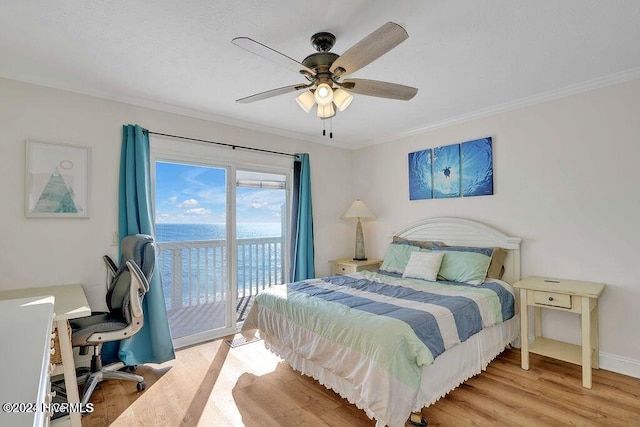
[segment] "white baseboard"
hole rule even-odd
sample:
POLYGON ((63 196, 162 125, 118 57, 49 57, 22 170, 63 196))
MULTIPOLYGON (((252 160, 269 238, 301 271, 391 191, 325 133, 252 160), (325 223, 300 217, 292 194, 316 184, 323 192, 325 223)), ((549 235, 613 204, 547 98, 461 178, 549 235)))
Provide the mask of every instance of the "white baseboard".
POLYGON ((600 368, 603 369, 621 374, 637 378, 640 378, 640 361, 638 360, 616 355, 600 352, 600 368))

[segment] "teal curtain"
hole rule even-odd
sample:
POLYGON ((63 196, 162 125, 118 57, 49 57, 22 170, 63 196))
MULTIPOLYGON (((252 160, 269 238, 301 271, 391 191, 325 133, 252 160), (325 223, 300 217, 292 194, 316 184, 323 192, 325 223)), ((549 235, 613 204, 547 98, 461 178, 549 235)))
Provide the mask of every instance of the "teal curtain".
POLYGON ((313 218, 312 211, 311 183, 309 159, 309 155, 305 153, 297 153, 295 158, 294 165, 292 204, 292 218, 291 267, 290 276, 292 281, 298 281, 315 277, 314 256, 313 218))
MULTIPOLYGON (((150 159, 149 132, 137 125, 123 125, 123 134, 120 171, 119 206, 119 234, 120 242, 126 236, 132 234, 147 234, 155 237, 155 231, 151 200, 150 159)), ((145 363, 162 363, 175 358, 166 312, 164 294, 157 261, 155 271, 151 279, 150 288, 143 299, 144 327, 130 338, 119 343, 118 357, 127 365, 135 365, 145 363)))

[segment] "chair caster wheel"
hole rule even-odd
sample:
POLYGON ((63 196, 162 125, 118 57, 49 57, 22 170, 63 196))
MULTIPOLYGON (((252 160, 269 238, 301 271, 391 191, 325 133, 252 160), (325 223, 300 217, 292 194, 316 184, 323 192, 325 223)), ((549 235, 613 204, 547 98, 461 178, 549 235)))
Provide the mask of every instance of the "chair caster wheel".
POLYGON ((426 427, 428 424, 425 418, 419 413, 412 413, 408 421, 410 425, 418 427, 426 427))
POLYGON ((146 386, 146 383, 143 381, 139 382, 138 382, 136 386, 138 391, 142 391, 145 390, 146 386))

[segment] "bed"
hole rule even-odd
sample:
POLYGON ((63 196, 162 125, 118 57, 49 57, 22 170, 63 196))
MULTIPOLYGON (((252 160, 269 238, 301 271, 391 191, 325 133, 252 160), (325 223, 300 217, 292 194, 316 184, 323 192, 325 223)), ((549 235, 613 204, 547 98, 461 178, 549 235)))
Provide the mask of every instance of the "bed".
POLYGON ((469 378, 479 373, 510 343, 517 343, 519 335, 519 318, 516 294, 510 284, 520 279, 520 238, 510 237, 491 227, 471 220, 458 218, 430 218, 396 232, 379 271, 333 276, 274 286, 258 295, 242 327, 243 336, 250 338, 259 332, 267 347, 297 370, 314 378, 360 408, 380 426, 400 427, 404 425, 410 414, 432 404, 469 378), (486 278, 477 272, 483 268, 498 277, 486 278))

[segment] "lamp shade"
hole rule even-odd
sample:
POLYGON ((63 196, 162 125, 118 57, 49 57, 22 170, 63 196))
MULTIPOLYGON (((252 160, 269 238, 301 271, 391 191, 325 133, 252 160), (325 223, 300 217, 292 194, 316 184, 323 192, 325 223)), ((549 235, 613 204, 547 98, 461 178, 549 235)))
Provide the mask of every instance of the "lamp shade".
POLYGON ((343 111, 349 106, 353 99, 353 95, 352 95, 343 89, 337 88, 334 92, 334 97, 333 101, 336 105, 339 111, 343 111))
POLYGON ((335 114, 335 110, 332 103, 331 104, 325 105, 318 105, 317 110, 317 116, 321 118, 322 119, 326 119, 334 116, 335 114))
POLYGON ((322 83, 317 86, 314 95, 316 103, 320 106, 325 106, 331 104, 333 100, 333 90, 329 84, 325 83, 322 83))
POLYGON ((345 219, 354 219, 358 218, 363 219, 375 219, 375 215, 371 211, 361 200, 357 199, 351 205, 343 215, 342 218, 345 219))
POLYGON ((296 101, 301 108, 306 112, 308 113, 312 108, 315 104, 315 99, 313 93, 310 91, 304 91, 303 93, 296 98, 296 101))

